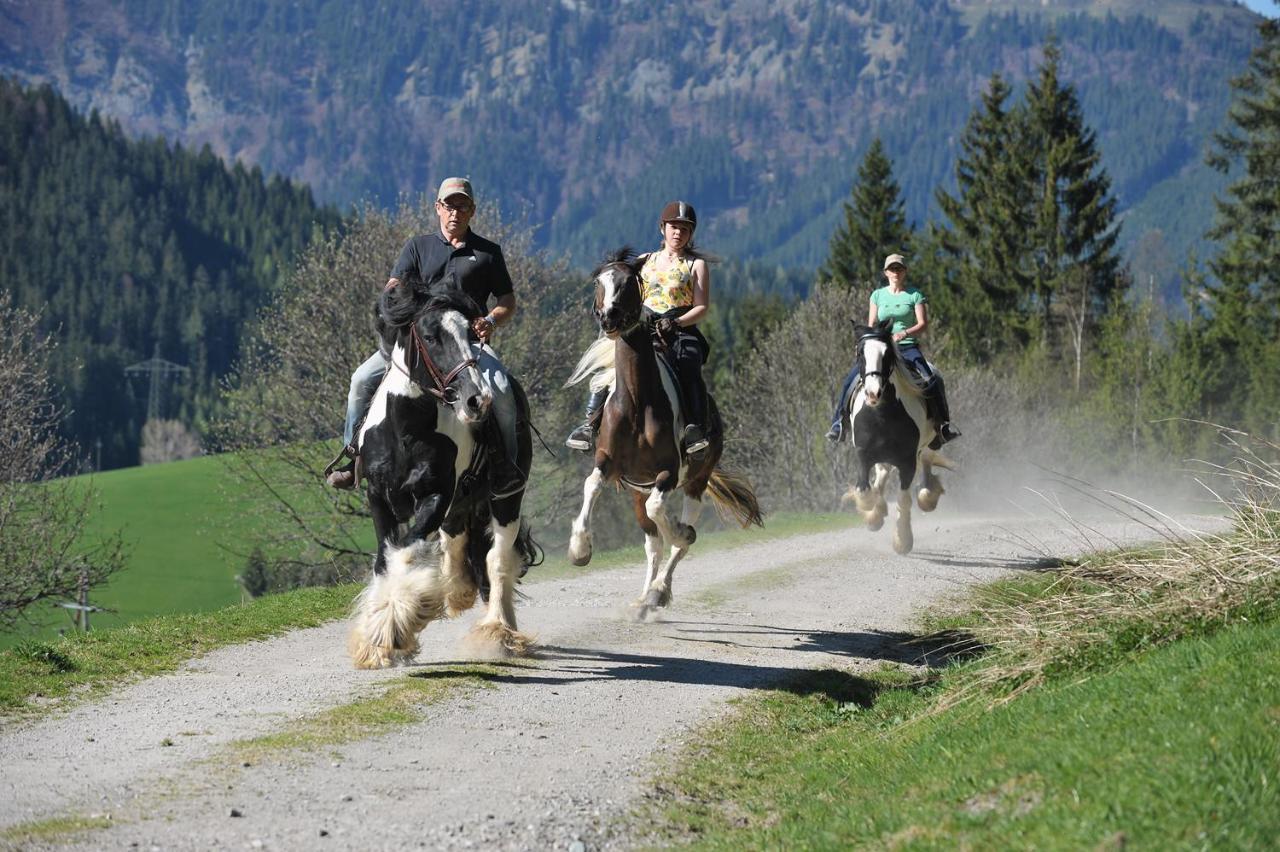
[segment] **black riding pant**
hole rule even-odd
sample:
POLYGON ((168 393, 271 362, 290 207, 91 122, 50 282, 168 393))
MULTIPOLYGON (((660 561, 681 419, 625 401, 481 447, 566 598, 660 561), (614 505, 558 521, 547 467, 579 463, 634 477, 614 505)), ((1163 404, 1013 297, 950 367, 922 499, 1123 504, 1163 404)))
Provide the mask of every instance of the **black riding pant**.
POLYGON ((687 425, 697 425, 705 431, 707 427, 707 392, 702 373, 702 367, 709 352, 709 345, 699 331, 692 327, 681 327, 673 340, 668 342, 668 355, 677 373, 685 416, 687 425))

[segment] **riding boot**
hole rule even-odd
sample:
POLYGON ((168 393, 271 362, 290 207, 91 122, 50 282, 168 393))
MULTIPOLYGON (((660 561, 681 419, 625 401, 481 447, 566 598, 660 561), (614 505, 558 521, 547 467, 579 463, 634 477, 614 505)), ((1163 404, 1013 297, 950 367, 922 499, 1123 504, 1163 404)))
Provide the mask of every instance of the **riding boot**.
POLYGON ((506 497, 516 493, 523 489, 527 478, 525 474, 508 455, 505 441, 495 417, 489 416, 485 421, 483 432, 486 447, 491 497, 497 498, 506 497))
POLYGON ((680 380, 686 424, 681 436, 681 444, 686 455, 692 459, 698 458, 709 445, 709 437, 706 433, 706 391, 698 364, 686 362, 682 366, 680 380))
POLYGON ((939 446, 961 436, 960 432, 950 424, 949 406, 946 396, 945 385, 941 376, 935 373, 924 389, 927 415, 937 426, 937 433, 939 446))
POLYGON ((567 447, 584 452, 590 451, 595 435, 599 428, 603 405, 608 395, 608 388, 590 392, 583 423, 574 429, 565 441, 567 447))
POLYGON ((357 473, 356 468, 359 457, 358 453, 353 446, 348 445, 343 447, 339 454, 334 458, 326 468, 324 472, 327 484, 331 487, 341 490, 351 490, 357 485, 357 473), (336 464, 345 456, 350 460, 344 465, 340 466, 336 464))

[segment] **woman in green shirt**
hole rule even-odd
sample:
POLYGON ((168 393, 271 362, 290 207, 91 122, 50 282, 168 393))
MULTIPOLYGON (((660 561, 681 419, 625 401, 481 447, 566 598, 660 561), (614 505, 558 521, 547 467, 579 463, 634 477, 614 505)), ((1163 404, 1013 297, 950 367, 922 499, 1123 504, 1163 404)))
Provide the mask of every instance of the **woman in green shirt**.
MULTIPOLYGON (((872 326, 883 320, 893 320, 892 337, 904 362, 925 384, 924 390, 930 418, 936 422, 939 438, 944 443, 959 437, 961 433, 950 424, 948 405, 941 376, 932 370, 919 348, 916 336, 928 327, 926 297, 920 290, 906 286, 907 270, 903 255, 891 254, 885 259, 884 274, 889 284, 871 293, 867 325, 872 326)), ((840 441, 843 436, 843 413, 858 376, 857 361, 844 382, 830 429, 825 436, 832 441, 840 441)))

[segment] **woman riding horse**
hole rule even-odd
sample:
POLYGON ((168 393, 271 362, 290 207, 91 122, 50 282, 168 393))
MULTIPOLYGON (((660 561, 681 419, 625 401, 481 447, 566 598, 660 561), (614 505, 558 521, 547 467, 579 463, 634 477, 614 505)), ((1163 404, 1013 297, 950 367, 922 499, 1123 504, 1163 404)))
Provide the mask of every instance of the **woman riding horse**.
POLYGON ((722 515, 743 525, 762 524, 759 503, 747 481, 717 468, 723 449, 723 434, 713 399, 706 398, 708 448, 694 456, 681 451, 679 439, 684 418, 673 374, 659 362, 650 331, 642 320, 641 263, 628 248, 615 251, 593 274, 595 313, 604 336, 594 342, 580 361, 568 385, 593 376, 592 388, 605 391, 593 469, 585 481, 583 507, 573 524, 568 551, 573 565, 587 565, 592 555, 591 517, 594 504, 607 483, 626 487, 632 494, 633 511, 645 535, 646 573, 642 594, 636 605, 640 618, 670 603, 673 570, 696 539, 695 527, 704 494, 708 494, 722 515), (684 493, 684 506, 677 517, 670 500, 677 491, 684 493))
MULTIPOLYGON (((919 348, 916 337, 928 327, 926 297, 920 290, 906 286, 907 269, 903 255, 894 253, 885 258, 884 274, 889 284, 871 293, 867 325, 874 328, 883 320, 892 320, 892 339, 902 360, 921 382, 930 419, 935 423, 939 443, 945 443, 959 437, 961 433, 952 425, 942 377, 931 367, 919 348)), ((850 402, 850 396, 860 374, 856 354, 854 365, 844 382, 837 403, 831 426, 826 435, 827 440, 838 442, 845 438, 844 423, 850 402)))
MULTIPOLYGON (((691 242, 698 218, 693 206, 678 200, 667 203, 659 217, 664 246, 658 250, 639 257, 642 300, 658 346, 665 350, 678 375, 686 426, 679 439, 685 456, 695 459, 706 451, 710 439, 706 388, 701 374, 710 347, 696 326, 708 312, 710 280, 707 260, 691 242)), ((590 450, 599 424, 598 415, 608 390, 597 390, 589 396, 584 422, 572 431, 565 442, 568 447, 585 452, 590 450)))

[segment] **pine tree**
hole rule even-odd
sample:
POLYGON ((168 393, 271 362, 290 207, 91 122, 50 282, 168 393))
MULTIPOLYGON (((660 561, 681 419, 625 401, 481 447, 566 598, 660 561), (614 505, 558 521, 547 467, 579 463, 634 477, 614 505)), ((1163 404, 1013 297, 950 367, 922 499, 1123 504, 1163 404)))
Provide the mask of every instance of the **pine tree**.
POLYGON ((1222 241, 1222 253, 1209 265, 1215 279, 1202 290, 1201 311, 1207 322, 1207 335, 1224 361, 1222 386, 1216 389, 1217 397, 1234 396, 1231 414, 1244 420, 1242 425, 1276 434, 1280 394, 1276 371, 1280 366, 1280 21, 1266 20, 1259 27, 1261 40, 1250 59, 1247 72, 1231 82, 1235 95, 1227 116, 1233 127, 1214 136, 1215 147, 1206 161, 1224 173, 1241 164, 1244 172, 1228 188, 1228 199, 1216 199, 1218 218, 1208 237, 1222 241))
MULTIPOLYGON (((1032 278, 1023 268, 1030 207, 1026 159, 1018 154, 1021 141, 1016 115, 1005 107, 1011 89, 999 73, 991 77, 980 108, 970 116, 961 140, 955 168, 957 193, 954 197, 939 188, 935 198, 950 224, 950 230, 940 235, 947 252, 957 261, 955 306, 966 315, 954 317, 954 321, 973 328, 996 323, 986 341, 996 347, 1026 343, 1026 335, 1019 318, 1032 278)), ((976 341, 968 347, 977 351, 976 341)))
POLYGON ((1060 51, 1052 37, 1046 44, 1038 78, 1029 85, 1023 114, 1024 132, 1023 152, 1028 158, 1031 194, 1031 228, 1027 244, 1031 249, 1031 292, 1038 310, 1041 338, 1051 346, 1054 342, 1056 303, 1065 314, 1072 331, 1077 378, 1085 335, 1116 288, 1119 259, 1114 247, 1119 233, 1115 221, 1116 200, 1110 194, 1110 179, 1102 167, 1094 132, 1085 125, 1082 110, 1074 88, 1059 79, 1060 51))
POLYGON ((851 200, 844 203, 844 224, 831 236, 829 256, 819 273, 819 280, 836 282, 847 289, 878 282, 881 262, 888 253, 908 253, 912 230, 907 223, 899 188, 893 176, 892 163, 885 154, 881 141, 877 136, 860 164, 851 193, 851 200))

